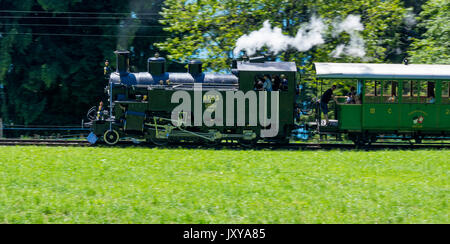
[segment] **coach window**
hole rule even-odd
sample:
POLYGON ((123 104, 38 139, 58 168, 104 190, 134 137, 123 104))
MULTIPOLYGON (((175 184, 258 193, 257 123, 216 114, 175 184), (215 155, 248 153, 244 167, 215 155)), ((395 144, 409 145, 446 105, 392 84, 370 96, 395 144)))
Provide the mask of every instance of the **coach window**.
POLYGON ((381 82, 379 81, 366 81, 365 86, 365 96, 364 103, 380 103, 381 91, 381 82))
POLYGON ((417 81, 417 83, 419 98, 418 102, 421 103, 427 103, 432 104, 436 102, 435 89, 435 82, 429 81, 417 81))
POLYGON ((419 89, 419 81, 404 81, 403 86, 403 90, 402 94, 403 98, 403 103, 418 103, 419 89))
POLYGON ((443 81, 442 84, 442 103, 445 104, 450 104, 450 82, 448 81, 443 81))
POLYGON ((436 102, 435 87, 435 82, 431 81, 421 81, 420 84, 420 103, 426 103, 433 104, 436 102))
POLYGON ((383 99, 384 103, 398 103, 398 92, 397 94, 398 88, 398 82, 394 81, 385 81, 383 85, 383 99))

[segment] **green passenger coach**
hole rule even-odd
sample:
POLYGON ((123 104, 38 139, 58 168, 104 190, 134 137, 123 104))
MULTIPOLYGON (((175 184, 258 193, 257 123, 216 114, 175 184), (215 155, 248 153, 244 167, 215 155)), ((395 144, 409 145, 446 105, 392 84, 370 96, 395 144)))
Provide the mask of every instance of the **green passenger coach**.
POLYGON ((380 64, 332 63, 315 63, 317 78, 324 79, 353 80, 356 84, 356 104, 337 104, 337 111, 338 129, 340 133, 348 133, 349 138, 357 144, 365 144, 374 142, 379 138, 414 139, 418 143, 425 139, 440 139, 450 138, 450 65, 380 64))

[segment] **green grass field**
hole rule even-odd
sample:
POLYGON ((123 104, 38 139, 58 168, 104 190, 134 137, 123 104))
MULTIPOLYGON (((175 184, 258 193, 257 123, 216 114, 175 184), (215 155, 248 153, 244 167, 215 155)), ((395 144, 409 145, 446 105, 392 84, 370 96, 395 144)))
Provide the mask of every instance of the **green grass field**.
POLYGON ((449 189, 450 151, 324 151, 256 151, 181 149, 33 147, 0 147, 0 223, 449 223, 449 189))

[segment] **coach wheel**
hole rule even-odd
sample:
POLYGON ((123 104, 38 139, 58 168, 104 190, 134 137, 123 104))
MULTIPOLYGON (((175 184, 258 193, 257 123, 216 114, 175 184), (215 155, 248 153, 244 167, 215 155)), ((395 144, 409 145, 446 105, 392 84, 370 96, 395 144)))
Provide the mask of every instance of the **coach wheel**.
POLYGON ((116 130, 109 130, 104 133, 104 137, 103 138, 105 142, 109 145, 114 145, 118 143, 119 139, 120 139, 119 134, 116 130))
POLYGON ((417 144, 421 144, 422 142, 422 137, 418 136, 416 137, 415 138, 415 143, 417 144))
POLYGON ((355 134, 351 133, 353 134, 349 134, 349 138, 356 146, 357 147, 363 147, 369 144, 370 144, 370 139, 368 139, 365 135, 361 134, 355 134))

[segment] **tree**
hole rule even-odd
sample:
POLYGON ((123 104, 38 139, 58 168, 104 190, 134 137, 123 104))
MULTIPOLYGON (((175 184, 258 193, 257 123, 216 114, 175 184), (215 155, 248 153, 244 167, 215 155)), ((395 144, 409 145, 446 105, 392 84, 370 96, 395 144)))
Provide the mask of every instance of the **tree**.
MULTIPOLYGON (((320 0, 316 1, 272 0, 196 0, 167 0, 163 9, 161 23, 167 26, 164 30, 170 33, 171 37, 164 42, 158 44, 159 48, 169 53, 169 58, 181 61, 199 57, 203 59, 206 66, 212 70, 219 71, 229 67, 236 41, 242 35, 261 28, 264 21, 269 20, 272 26, 280 27, 285 35, 295 36, 300 27, 314 15, 322 17, 329 27, 325 44, 316 47, 304 52, 288 49, 276 55, 277 58, 296 62, 304 69, 310 69, 312 61, 331 61, 350 62, 355 61, 390 62, 389 54, 398 51, 401 36, 397 33, 399 29, 403 28, 403 20, 407 11, 400 0, 361 0, 355 1, 346 0, 340 1, 320 0), (365 41, 367 55, 363 57, 345 57, 335 58, 330 55, 339 43, 347 43, 351 37, 346 32, 336 36, 332 35, 332 23, 351 14, 360 15, 364 28, 361 34, 365 41)), ((261 49, 260 54, 267 53, 268 49, 261 49)))
POLYGON ((49 0, 0 0, 1 10, 14 10, 2 13, 3 18, 0 27, 0 83, 4 85, 5 96, 0 100, 3 117, 17 124, 78 124, 91 106, 96 105, 104 98, 104 88, 107 83, 103 76, 103 61, 108 58, 114 67, 115 58, 113 52, 117 49, 132 49, 133 63, 137 64, 135 70, 144 69, 146 57, 154 54, 157 49, 150 44, 164 40, 158 14, 163 0, 143 1, 137 0, 125 1, 49 0))
POLYGON ((411 49, 409 53, 411 56, 410 60, 414 63, 441 64, 450 64, 450 2, 447 0, 430 0, 423 6, 423 10, 420 14, 418 28, 423 29, 421 38, 414 38, 411 49))

